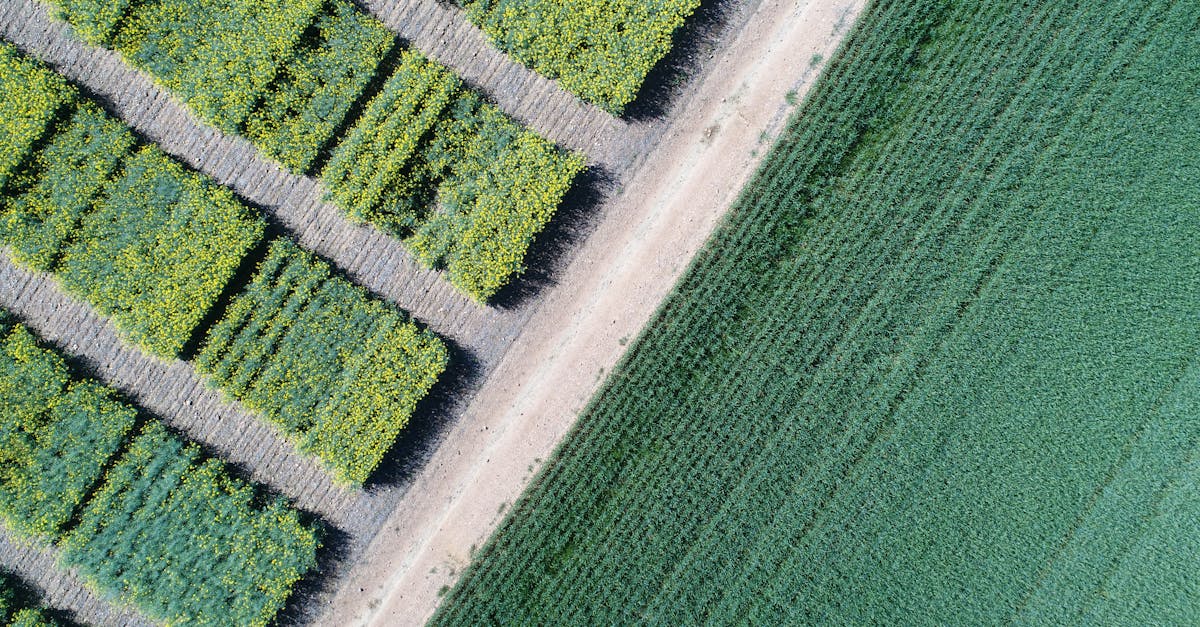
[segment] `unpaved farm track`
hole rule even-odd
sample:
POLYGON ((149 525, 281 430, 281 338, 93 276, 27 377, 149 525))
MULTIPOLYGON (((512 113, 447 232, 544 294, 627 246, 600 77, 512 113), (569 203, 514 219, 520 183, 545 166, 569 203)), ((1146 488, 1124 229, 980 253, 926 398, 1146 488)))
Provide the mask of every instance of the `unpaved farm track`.
POLYGON ((607 202, 603 223, 592 233, 467 409, 352 572, 322 622, 329 625, 418 625, 431 616, 444 592, 468 564, 474 548, 481 546, 569 429, 631 340, 640 332, 756 168, 796 102, 811 86, 824 59, 829 59, 867 0, 803 0, 779 3, 769 0, 746 9, 687 94, 677 101, 667 129, 647 159, 621 183, 625 190, 607 202))
MULTIPOLYGON (((428 0, 368 0, 363 5, 414 46, 458 72, 513 116, 563 146, 582 152, 611 184, 577 210, 590 234, 559 260, 547 286, 504 307, 477 307, 439 275, 420 266, 394 238, 349 222, 326 201, 319 181, 290 173, 258 154, 248 142, 208 127, 143 74, 124 64, 116 54, 80 43, 35 0, 0 0, 0 35, 82 86, 147 139, 262 208, 273 222, 372 292, 402 307, 455 345, 455 377, 409 430, 421 433, 400 447, 384 477, 363 491, 339 488, 307 457, 296 453, 277 430, 203 385, 189 363, 158 361, 121 342, 110 322, 62 292, 47 275, 27 273, 0 259, 0 305, 11 310, 88 373, 112 385, 152 415, 201 443, 248 477, 289 497, 297 506, 320 517, 333 530, 321 571, 285 620, 338 625, 375 621, 385 625, 420 622, 434 610, 438 588, 453 582, 473 545, 482 543, 498 521, 501 506, 513 500, 566 431, 625 345, 640 329, 723 213, 790 111, 785 93, 803 92, 819 68, 808 63, 813 53, 828 56, 865 0, 801 0, 794 4, 748 0, 730 7, 703 71, 673 101, 670 117, 638 121, 615 119, 578 100, 493 48, 459 10, 428 0)), ((72 612, 77 620, 99 625, 145 625, 145 619, 96 598, 70 573, 53 566, 52 550, 23 546, 0 530, 0 564, 41 589, 51 604, 72 612)))

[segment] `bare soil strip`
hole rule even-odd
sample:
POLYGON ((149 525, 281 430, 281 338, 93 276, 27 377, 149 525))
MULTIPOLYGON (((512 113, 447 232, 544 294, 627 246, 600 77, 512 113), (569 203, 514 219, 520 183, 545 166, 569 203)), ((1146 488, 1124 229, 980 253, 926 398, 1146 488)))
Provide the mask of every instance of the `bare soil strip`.
POLYGON ((535 73, 488 43, 486 35, 469 21, 464 12, 451 5, 433 0, 364 0, 363 4, 380 20, 407 41, 435 60, 453 69, 466 81, 487 95, 512 116, 561 146, 588 155, 592 162, 610 169, 618 169, 626 154, 624 141, 603 141, 608 138, 620 138, 626 123, 579 99, 558 87, 557 83, 535 73))
POLYGON ((436 608, 441 593, 467 565, 473 548, 483 544, 534 474, 571 427, 582 409, 669 291, 759 163, 796 102, 811 85, 824 59, 829 59, 866 0, 810 0, 798 2, 767 0, 757 7, 731 40, 722 42, 696 88, 682 98, 659 144, 606 209, 604 218, 539 307, 494 372, 487 380, 354 568, 321 621, 329 625, 414 625, 423 623, 436 608))
POLYGON ((148 627, 154 624, 129 608, 117 608, 104 601, 86 588, 76 573, 58 568, 56 551, 13 536, 6 528, 0 525, 0 555, 3 559, 0 563, 39 594, 41 603, 50 609, 68 612, 73 620, 84 624, 129 627, 148 627))

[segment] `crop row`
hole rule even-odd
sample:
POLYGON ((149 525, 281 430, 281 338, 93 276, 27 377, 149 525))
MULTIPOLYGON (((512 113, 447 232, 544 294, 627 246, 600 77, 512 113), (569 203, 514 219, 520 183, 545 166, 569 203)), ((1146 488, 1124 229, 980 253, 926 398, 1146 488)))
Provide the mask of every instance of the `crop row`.
POLYGON ((370 296, 331 271, 327 264, 282 239, 263 246, 264 218, 226 189, 185 168, 155 147, 139 143, 122 124, 82 97, 54 73, 0 45, 0 103, 13 114, 3 121, 1 175, 0 238, 19 264, 54 275, 64 288, 108 315, 127 338, 154 354, 171 359, 204 337, 204 326, 223 293, 235 292, 233 301, 202 345, 200 369, 228 395, 243 399, 285 430, 301 450, 317 455, 341 481, 359 484, 373 471, 417 404, 445 368, 448 354, 441 342, 409 320, 407 314, 370 296), (273 270, 282 263, 303 270, 311 292, 270 294, 273 270), (237 270, 252 263, 261 248, 270 248, 258 278, 238 294, 237 270))
POLYGON ((8 627, 57 627, 63 624, 54 618, 43 608, 32 606, 29 599, 25 597, 27 593, 23 585, 16 579, 0 571, 0 625, 8 627))
POLYGON ((671 50, 675 33, 700 5, 700 0, 459 0, 472 21, 486 32, 496 45, 544 76, 558 80, 565 89, 613 114, 620 114, 637 96, 649 73, 671 50))
POLYGON ((117 399, 111 388, 74 376, 58 354, 41 346, 27 329, 0 310, 0 457, 0 517, 21 535, 58 545, 64 567, 74 568, 103 595, 135 603, 147 616, 173 623, 266 625, 284 605, 295 583, 316 564, 317 530, 280 498, 266 498, 260 490, 229 474, 221 462, 205 458, 197 447, 172 435, 157 421, 139 426, 138 411, 117 399))
POLYGON ((449 70, 404 47, 382 24, 357 10, 349 0, 308 0, 280 5, 241 0, 168 0, 112 3, 93 0, 54 0, 57 14, 89 43, 110 47, 182 99, 203 119, 228 133, 242 135, 293 172, 319 175, 329 189, 330 199, 355 220, 370 223, 395 237, 410 238, 415 255, 430 267, 445 268, 452 283, 477 300, 484 302, 520 272, 527 248, 557 208, 584 162, 512 121, 470 89, 449 70))

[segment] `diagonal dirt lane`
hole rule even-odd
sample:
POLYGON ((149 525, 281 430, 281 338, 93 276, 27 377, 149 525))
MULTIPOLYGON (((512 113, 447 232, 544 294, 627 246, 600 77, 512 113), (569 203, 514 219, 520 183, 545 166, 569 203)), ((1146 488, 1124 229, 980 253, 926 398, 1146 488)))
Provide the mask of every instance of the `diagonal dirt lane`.
POLYGON ((504 509, 517 499, 542 461, 549 457, 624 350, 650 318, 752 174, 798 99, 803 96, 867 0, 767 0, 758 6, 731 40, 722 42, 697 86, 674 107, 677 113, 655 147, 624 187, 530 320, 358 562, 324 614, 323 625, 403 625, 423 623, 436 608, 441 593, 467 565, 472 547, 481 546, 499 523, 504 509))

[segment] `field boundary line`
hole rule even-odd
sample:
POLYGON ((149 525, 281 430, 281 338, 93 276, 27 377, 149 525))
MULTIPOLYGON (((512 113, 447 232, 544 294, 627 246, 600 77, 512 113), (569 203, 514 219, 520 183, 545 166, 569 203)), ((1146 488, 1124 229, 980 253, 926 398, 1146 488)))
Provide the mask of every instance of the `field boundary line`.
POLYGON ((658 143, 612 201, 611 213, 589 238, 484 385, 348 577, 323 618, 322 624, 416 625, 434 612, 445 586, 452 585, 475 549, 483 544, 542 464, 573 426, 578 414, 664 299, 760 163, 762 155, 814 81, 820 59, 829 59, 865 4, 864 0, 812 1, 800 3, 763 1, 735 35, 724 41, 698 82, 691 102, 681 102, 658 143))

